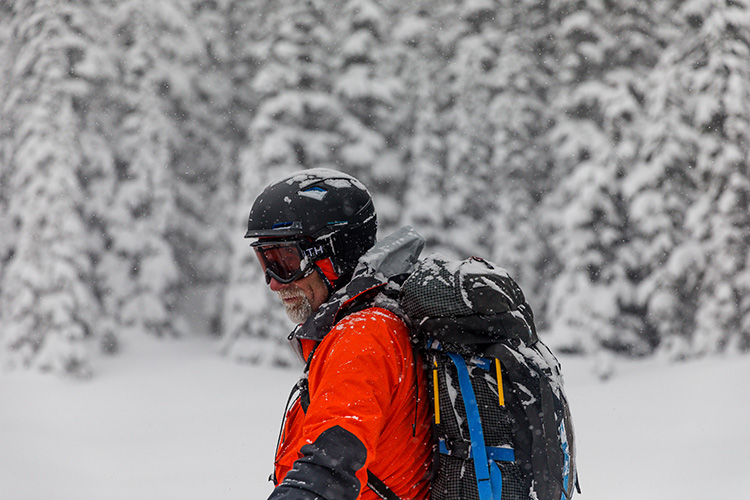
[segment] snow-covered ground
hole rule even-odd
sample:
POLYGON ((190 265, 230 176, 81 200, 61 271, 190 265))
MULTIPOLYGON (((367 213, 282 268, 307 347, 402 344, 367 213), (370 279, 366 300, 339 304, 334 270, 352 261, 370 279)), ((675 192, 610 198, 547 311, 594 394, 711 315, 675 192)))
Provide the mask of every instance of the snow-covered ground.
MULTIPOLYGON (((268 477, 281 414, 296 373, 289 371, 236 365, 216 355, 216 346, 206 340, 156 342, 144 340, 128 346, 120 356, 98 362, 96 378, 83 382, 27 373, 0 374, 0 500, 154 500, 263 499, 271 491, 268 477)), ((590 360, 561 359, 576 427, 583 500, 750 499, 750 356, 713 359, 673 365, 658 360, 617 362, 614 377, 601 383, 592 373, 590 360)))

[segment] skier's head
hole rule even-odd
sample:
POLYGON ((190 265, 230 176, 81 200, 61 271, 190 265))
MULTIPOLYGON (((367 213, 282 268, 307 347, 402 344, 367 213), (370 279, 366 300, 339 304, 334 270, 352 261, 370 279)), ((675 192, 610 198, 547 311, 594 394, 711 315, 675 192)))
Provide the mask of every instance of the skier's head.
POLYGON ((256 199, 249 214, 246 238, 258 238, 252 245, 264 270, 268 284, 273 279, 283 284, 291 283, 317 271, 326 283, 329 293, 341 287, 349 281, 360 257, 376 243, 377 220, 371 196, 365 187, 357 179, 341 172, 327 169, 309 169, 283 178, 269 185, 256 199))

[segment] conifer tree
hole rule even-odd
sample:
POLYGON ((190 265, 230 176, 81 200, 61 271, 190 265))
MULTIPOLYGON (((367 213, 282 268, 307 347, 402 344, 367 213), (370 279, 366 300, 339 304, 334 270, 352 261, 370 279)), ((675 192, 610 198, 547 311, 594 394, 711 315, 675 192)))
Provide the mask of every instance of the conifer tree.
POLYGON ((663 191, 670 194, 659 203, 669 203, 672 225, 681 229, 663 263, 645 283, 643 293, 647 301, 649 316, 664 336, 661 349, 671 357, 695 356, 722 350, 750 350, 750 324, 747 299, 750 283, 748 270, 750 182, 747 163, 750 134, 747 117, 750 110, 750 25, 748 8, 743 3, 681 2, 673 11, 675 25, 682 35, 671 43, 661 59, 657 74, 671 76, 662 83, 655 83, 651 95, 654 109, 662 111, 655 119, 661 128, 654 153, 646 159, 659 173, 668 169, 671 181, 663 191))
POLYGON ((403 104, 398 101, 402 92, 401 85, 392 73, 389 56, 392 22, 385 4, 368 0, 347 0, 338 12, 331 12, 331 18, 335 20, 334 28, 339 48, 334 55, 333 73, 333 91, 349 117, 342 124, 348 137, 341 150, 342 168, 362 181, 372 193, 377 211, 381 233, 388 231, 400 219, 400 203, 407 170, 403 165, 397 108, 403 104))
POLYGON ((685 228, 685 216, 690 206, 695 202, 699 180, 695 171, 695 165, 700 133, 687 118, 686 98, 688 94, 680 83, 680 66, 677 62, 681 35, 679 23, 675 22, 672 15, 666 15, 676 6, 660 1, 655 12, 661 21, 654 32, 665 49, 647 79, 644 95, 645 117, 635 125, 642 130, 643 145, 640 153, 623 178, 623 192, 626 198, 631 229, 628 247, 627 266, 637 285, 635 299, 645 313, 646 327, 653 332, 655 344, 673 344, 672 340, 694 329, 695 287, 697 283, 691 274, 697 271, 696 252, 684 245, 690 238, 685 228), (678 268, 686 265, 692 270, 685 274, 678 268))
MULTIPOLYGON (((0 116, 8 117, 12 111, 9 105, 8 95, 11 89, 12 76, 12 66, 13 54, 19 49, 14 41, 12 30, 13 26, 12 20, 13 10, 9 3, 1 3, 0 8, 0 116)), ((10 120, 0 120, 0 213, 7 214, 10 194, 8 188, 11 170, 11 164, 10 160, 12 131, 10 120)), ((5 264, 9 260, 15 245, 14 239, 16 234, 9 217, 0 217, 0 233, 6 236, 0 240, 0 294, 2 293, 3 273, 6 268, 5 264)))
POLYGON ((89 286, 92 270, 88 252, 88 234, 81 216, 83 195, 78 173, 82 162, 80 146, 80 118, 76 103, 85 98, 86 85, 75 76, 75 67, 86 47, 87 10, 90 6, 75 2, 16 2, 11 8, 12 33, 15 41, 12 48, 13 70, 9 74, 5 119, 11 123, 7 149, 9 196, 7 214, 15 230, 14 247, 3 276, 3 284, 0 293, 0 315, 2 319, 2 354, 4 364, 14 367, 30 367, 85 377, 91 373, 85 341, 94 333, 98 310, 89 286))
POLYGON ((652 333, 643 322, 643 315, 634 298, 634 276, 629 272, 626 242, 630 235, 627 203, 621 190, 621 180, 638 156, 642 141, 639 125, 643 123, 643 80, 655 63, 658 46, 650 35, 653 30, 650 4, 632 1, 613 3, 563 1, 556 3, 554 12, 559 24, 554 40, 556 49, 553 68, 557 79, 554 106, 557 117, 550 135, 557 159, 555 167, 556 188, 547 199, 547 211, 556 230, 553 239, 562 267, 552 290, 549 314, 553 330, 574 350, 595 351, 601 346, 622 352, 645 355, 656 346, 652 333))
POLYGON ((448 190, 446 134, 449 127, 440 112, 446 106, 444 65, 436 39, 437 27, 434 11, 422 2, 413 2, 402 11, 394 28, 395 47, 393 61, 397 75, 405 90, 405 109, 401 111, 405 115, 404 140, 406 152, 405 162, 409 171, 404 201, 402 222, 413 225, 426 238, 428 250, 456 255, 450 236, 445 233, 448 223, 448 211, 446 201, 448 190))
POLYGON ((445 8, 440 14, 440 23, 443 27, 439 42, 447 60, 444 69, 449 103, 442 112, 450 128, 446 137, 449 214, 449 232, 460 254, 465 256, 474 253, 489 255, 494 242, 490 235, 493 231, 491 214, 497 212, 497 195, 495 182, 502 174, 492 162, 495 147, 500 146, 493 143, 493 128, 488 105, 502 90, 498 84, 502 71, 496 64, 500 54, 501 39, 498 8, 491 2, 467 0, 445 8))
POLYGON ((204 233, 199 252, 190 252, 201 256, 195 262, 194 284, 207 289, 208 293, 203 294, 204 312, 212 335, 223 335, 225 328, 224 303, 232 268, 232 256, 236 245, 240 252, 248 252, 247 246, 242 245, 246 211, 249 207, 239 206, 238 200, 246 198, 242 195, 240 154, 248 146, 251 121, 259 102, 252 83, 262 57, 258 51, 260 41, 268 35, 263 20, 266 13, 272 8, 273 0, 247 2, 243 0, 229 0, 216 4, 202 4, 197 16, 203 26, 201 31, 207 37, 206 46, 207 63, 211 68, 212 74, 208 81, 211 92, 205 93, 206 103, 201 109, 208 118, 213 118, 213 124, 204 131, 220 138, 221 152, 215 158, 205 155, 206 159, 213 162, 215 169, 210 177, 215 186, 212 190, 209 224, 203 226, 204 233))
POLYGON ((176 69, 168 70, 171 61, 164 46, 175 41, 166 35, 161 39, 162 27, 166 32, 173 13, 171 2, 156 4, 131 0, 120 5, 113 15, 119 61, 118 86, 110 96, 118 116, 113 124, 113 165, 110 171, 110 193, 107 200, 101 200, 100 216, 105 248, 97 269, 97 279, 107 317, 107 338, 105 347, 113 350, 119 341, 137 334, 172 335, 177 333, 174 314, 175 288, 179 275, 173 248, 168 238, 171 223, 176 214, 175 187, 170 165, 174 151, 181 144, 173 120, 169 118, 168 109, 160 95, 169 81, 164 78, 165 72, 176 79, 176 69))
POLYGON ((323 1, 263 0, 70 1, 24 0, 0 3, 0 335, 3 363, 86 375, 89 371, 85 345, 96 338, 110 349, 132 332, 170 333, 195 328, 178 322, 179 305, 198 290, 211 331, 223 333, 225 350, 236 357, 277 364, 290 363, 283 337, 289 322, 265 282, 242 232, 253 199, 271 180, 301 168, 330 167, 353 173, 372 190, 383 233, 399 223, 412 223, 428 240, 429 249, 455 256, 484 255, 508 268, 530 297, 541 327, 558 335, 547 340, 559 347, 588 352, 609 349, 638 356, 658 350, 674 357, 750 349, 748 117, 750 113, 750 19, 745 2, 688 1, 508 0, 323 1))
POLYGON ((490 25, 493 12, 480 2, 417 3, 404 15, 394 31, 402 46, 401 77, 413 103, 412 129, 409 139, 409 186, 405 200, 404 221, 417 227, 427 239, 430 250, 458 257, 473 253, 488 254, 486 215, 492 211, 494 197, 488 184, 490 147, 480 131, 486 124, 486 115, 478 105, 483 99, 472 94, 479 93, 486 97, 486 72, 481 60, 494 50, 490 25))
POLYGON ((491 74, 496 90, 487 102, 488 126, 487 131, 493 145, 491 163, 494 174, 493 187, 496 193, 497 203, 494 213, 488 214, 492 228, 492 259, 508 270, 521 285, 534 308, 536 325, 543 329, 546 325, 546 306, 550 280, 554 275, 557 263, 547 237, 547 232, 541 212, 542 202, 552 188, 551 176, 553 171, 554 160, 549 142, 549 130, 553 121, 550 103, 552 77, 547 59, 552 50, 549 40, 553 25, 547 3, 532 0, 501 2, 497 16, 498 56, 491 74))
MULTIPOLYGON (((415 80, 406 85, 415 104, 411 156, 410 190, 406 202, 406 220, 418 226, 438 250, 458 256, 480 254, 499 260, 517 275, 528 252, 539 247, 532 242, 536 224, 514 226, 521 213, 533 221, 530 213, 534 190, 541 190, 542 178, 527 183, 535 169, 544 169, 549 162, 535 157, 531 145, 538 146, 539 137, 531 137, 531 133, 542 134, 537 128, 545 120, 531 115, 545 106, 538 104, 544 96, 536 75, 525 76, 521 72, 535 67, 536 48, 532 41, 537 34, 530 34, 517 24, 522 12, 529 18, 528 6, 504 5, 481 1, 443 2, 438 8, 418 7, 394 31, 404 40, 405 68, 402 78, 415 80), (527 124, 518 122, 525 116, 527 124)), ((526 277, 530 282, 534 265, 529 258, 526 277)))
MULTIPOLYGON (((323 5, 313 1, 275 2, 275 9, 264 18, 266 23, 261 29, 268 34, 261 49, 264 59, 253 81, 253 88, 258 95, 260 105, 250 127, 251 142, 241 157, 241 193, 238 209, 245 217, 258 194, 273 180, 298 169, 319 167, 342 168, 342 147, 350 138, 350 118, 332 92, 330 57, 333 38, 323 5)), ((290 352, 284 341, 287 321, 277 299, 266 285, 255 257, 247 242, 237 238, 230 276, 231 280, 225 302, 225 350, 228 354, 255 362, 287 365, 290 361, 290 352)))
POLYGON ((84 28, 78 30, 85 39, 85 50, 80 51, 71 72, 80 83, 85 82, 86 94, 76 96, 73 101, 79 121, 80 128, 77 139, 80 150, 81 163, 78 169, 78 178, 82 189, 81 214, 89 237, 87 249, 92 265, 92 278, 89 284, 100 313, 94 333, 97 342, 106 352, 114 352, 118 346, 114 341, 113 325, 105 307, 107 293, 100 278, 102 274, 100 264, 106 259, 108 242, 105 225, 110 213, 112 198, 117 181, 115 171, 116 146, 112 139, 116 137, 120 119, 119 107, 113 104, 118 102, 115 96, 119 95, 118 64, 119 60, 113 34, 112 12, 109 5, 97 0, 86 8, 79 24, 92 30, 88 34, 84 28))
MULTIPOLYGON (((237 7, 250 15, 260 2, 242 2, 249 5, 238 5, 233 2, 207 2, 200 0, 176 1, 177 14, 166 11, 163 17, 170 22, 168 30, 155 26, 160 50, 162 90, 158 94, 174 130, 174 138, 168 163, 174 186, 176 211, 168 232, 168 238, 180 269, 179 290, 183 296, 195 288, 212 287, 226 279, 229 245, 226 239, 227 226, 226 211, 230 199, 222 192, 224 184, 232 180, 231 167, 237 163, 238 142, 244 142, 244 133, 237 132, 247 124, 248 104, 242 85, 249 87, 249 79, 241 73, 247 70, 247 61, 229 51, 236 48, 235 33, 231 32, 233 19, 229 17, 237 7)), ((219 312, 210 308, 205 313, 214 315, 219 312)), ((245 22, 254 24, 254 18, 248 17, 245 22)))

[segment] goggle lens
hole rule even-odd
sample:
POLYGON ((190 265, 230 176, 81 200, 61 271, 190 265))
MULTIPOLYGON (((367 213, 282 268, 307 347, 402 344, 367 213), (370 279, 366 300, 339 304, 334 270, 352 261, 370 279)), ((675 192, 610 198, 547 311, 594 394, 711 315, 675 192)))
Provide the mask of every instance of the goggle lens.
POLYGON ((254 247, 256 253, 266 277, 267 284, 273 278, 284 284, 290 283, 302 277, 308 270, 309 266, 298 243, 286 243, 280 244, 261 245, 254 247))

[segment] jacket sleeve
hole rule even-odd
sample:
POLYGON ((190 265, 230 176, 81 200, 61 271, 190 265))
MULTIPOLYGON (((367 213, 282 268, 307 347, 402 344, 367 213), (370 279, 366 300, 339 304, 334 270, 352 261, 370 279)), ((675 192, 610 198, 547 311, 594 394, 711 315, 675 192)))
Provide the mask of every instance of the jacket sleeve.
POLYGON ((316 351, 310 366, 309 380, 310 404, 306 413, 302 437, 298 443, 299 457, 268 500, 296 499, 303 500, 356 500, 367 482, 367 467, 375 458, 376 446, 393 399, 405 359, 394 339, 395 331, 376 313, 366 310, 346 318, 327 335, 316 351))
POLYGON ((295 461, 293 469, 289 471, 283 481, 273 492, 268 500, 326 500, 330 499, 355 500, 361 491, 361 486, 356 474, 364 465, 366 461, 367 451, 363 444, 355 435, 338 425, 325 430, 313 443, 301 447, 302 457, 295 461))

